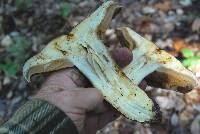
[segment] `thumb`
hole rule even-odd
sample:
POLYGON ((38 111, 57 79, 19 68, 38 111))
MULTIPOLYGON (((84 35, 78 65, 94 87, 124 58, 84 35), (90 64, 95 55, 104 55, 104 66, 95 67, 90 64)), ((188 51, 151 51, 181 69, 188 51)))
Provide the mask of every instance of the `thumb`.
POLYGON ((100 113, 108 110, 108 107, 103 103, 104 101, 103 96, 100 91, 95 88, 72 88, 74 89, 69 89, 58 92, 56 92, 44 95, 41 97, 42 96, 37 96, 37 97, 45 100, 55 105, 67 114, 69 111, 73 113, 83 113, 92 111, 100 113))
POLYGON ((104 100, 103 96, 99 90, 95 88, 72 88, 74 89, 69 89, 59 92, 54 93, 50 95, 47 96, 49 97, 45 100, 48 100, 59 107, 60 108, 65 112, 69 110, 70 109, 78 109, 82 111, 88 112, 92 111, 97 112, 105 112, 108 108, 105 103, 104 105, 104 100))

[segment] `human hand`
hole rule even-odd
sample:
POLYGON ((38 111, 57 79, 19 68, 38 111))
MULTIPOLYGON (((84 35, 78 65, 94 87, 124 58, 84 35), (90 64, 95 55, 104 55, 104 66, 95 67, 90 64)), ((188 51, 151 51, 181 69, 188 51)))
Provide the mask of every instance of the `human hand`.
MULTIPOLYGON (((118 117, 119 113, 106 103, 105 103, 102 95, 100 91, 95 88, 84 88, 89 87, 90 83, 79 71, 73 68, 70 68, 52 73, 47 79, 45 83, 42 86, 39 92, 36 96, 45 100, 53 104, 59 108, 69 116, 76 126, 80 134, 94 134, 98 130, 108 123, 112 121, 118 117)), ((132 59, 132 53, 126 48, 119 48, 112 52, 112 57, 120 67, 124 67, 130 63, 132 59)), ((144 87, 144 84, 141 85, 144 87)))

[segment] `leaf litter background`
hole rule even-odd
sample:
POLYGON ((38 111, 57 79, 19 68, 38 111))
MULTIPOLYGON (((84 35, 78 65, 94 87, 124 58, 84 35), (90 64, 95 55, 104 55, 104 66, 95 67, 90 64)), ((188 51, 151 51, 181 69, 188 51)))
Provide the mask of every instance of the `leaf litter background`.
MULTIPOLYGON (((0 124, 7 120, 19 106, 25 102, 38 91, 40 85, 44 79, 43 75, 34 76, 32 80, 32 84, 28 84, 22 77, 22 67, 25 61, 39 51, 51 40, 59 35, 66 34, 83 19, 97 8, 104 0, 15 0, 0 0, 0 124)), ((200 78, 200 0, 117 0, 124 7, 120 14, 114 19, 110 28, 106 33, 106 43, 110 50, 120 46, 116 38, 113 28, 120 26, 129 26, 142 35, 156 43, 160 48, 164 49, 179 59, 185 66, 196 74, 200 78)), ((156 100, 160 107, 162 112, 162 122, 158 124, 142 124, 127 120, 122 117, 111 123, 101 130, 96 133, 101 134, 186 134, 200 134, 200 89, 195 89, 191 92, 185 95, 166 89, 156 89, 151 87, 147 87, 146 91, 156 100)))

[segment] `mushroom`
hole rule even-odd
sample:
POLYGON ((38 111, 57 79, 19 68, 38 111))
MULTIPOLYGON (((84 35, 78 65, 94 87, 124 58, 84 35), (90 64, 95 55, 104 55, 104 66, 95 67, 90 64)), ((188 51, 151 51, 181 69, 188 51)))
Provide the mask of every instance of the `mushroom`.
POLYGON ((133 83, 138 85, 147 75, 147 81, 149 85, 152 85, 157 87, 164 88, 168 89, 171 88, 183 93, 187 92, 194 88, 199 87, 199 82, 195 75, 190 71, 185 68, 177 59, 165 51, 159 48, 152 42, 144 38, 129 28, 127 27, 117 28, 117 34, 120 39, 121 43, 122 43, 127 47, 132 50, 132 54, 134 55, 134 58, 130 64, 123 69, 123 70, 127 77, 133 81, 133 83))
MULTIPOLYGON (((29 81, 31 76, 35 74, 52 71, 75 66, 90 80, 94 87, 100 90, 106 100, 119 111, 128 118, 132 120, 136 120, 140 122, 159 120, 160 113, 156 106, 157 106, 138 85, 141 81, 144 78, 152 72, 160 77, 164 76, 165 79, 162 80, 161 87, 173 87, 177 89, 190 89, 198 85, 198 82, 193 74, 187 70, 172 56, 157 47, 151 42, 143 38, 129 28, 121 28, 118 30, 118 34, 128 47, 133 50, 134 60, 126 67, 122 70, 116 65, 102 41, 105 32, 111 21, 113 16, 118 12, 121 7, 116 2, 108 1, 101 6, 92 14, 75 27, 68 35, 64 35, 53 40, 38 54, 29 59, 24 65, 23 72, 24 77, 29 81), (182 76, 180 78, 175 75, 177 74, 182 76)), ((155 76, 149 76, 155 79, 155 76)))
POLYGON ((30 82, 30 76, 34 74, 52 71, 64 68, 76 66, 91 82, 93 86, 100 90, 106 100, 119 111, 128 118, 134 120, 141 122, 150 121, 154 121, 158 119, 157 117, 159 113, 158 109, 155 106, 154 102, 148 97, 146 93, 130 80, 119 68, 112 59, 108 51, 102 41, 105 32, 112 19, 113 15, 121 8, 116 2, 108 1, 98 8, 95 12, 85 19, 71 31, 68 35, 64 35, 53 40, 38 54, 29 59, 25 64, 23 70, 23 74, 26 79, 30 82))

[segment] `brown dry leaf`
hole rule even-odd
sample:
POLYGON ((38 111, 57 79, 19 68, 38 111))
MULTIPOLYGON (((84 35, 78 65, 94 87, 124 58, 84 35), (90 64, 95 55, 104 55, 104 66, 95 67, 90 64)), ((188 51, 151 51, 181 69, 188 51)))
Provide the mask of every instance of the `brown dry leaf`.
POLYGON ((200 18, 197 18, 193 21, 192 26, 192 31, 196 32, 200 32, 200 18))
POLYGON ((151 22, 151 18, 145 16, 144 18, 143 16, 139 22, 138 27, 139 25, 139 31, 143 33, 149 33, 150 26, 151 22))
POLYGON ((185 124, 187 124, 193 117, 194 119, 194 112, 191 106, 188 105, 180 114, 180 121, 182 125, 185 124))
POLYGON ((176 52, 179 52, 181 49, 186 47, 187 45, 184 40, 180 39, 175 39, 173 43, 174 48, 176 52))
POLYGON ((185 95, 185 99, 188 104, 195 104, 200 103, 200 89, 193 89, 193 90, 185 95))
POLYGON ((167 1, 157 3, 156 5, 155 3, 155 8, 161 10, 165 12, 171 9, 171 1, 165 0, 167 1))

